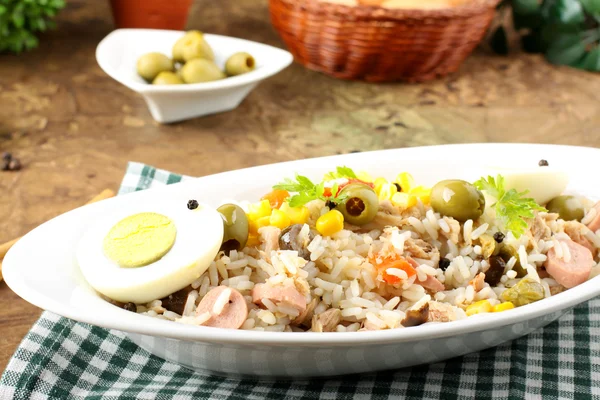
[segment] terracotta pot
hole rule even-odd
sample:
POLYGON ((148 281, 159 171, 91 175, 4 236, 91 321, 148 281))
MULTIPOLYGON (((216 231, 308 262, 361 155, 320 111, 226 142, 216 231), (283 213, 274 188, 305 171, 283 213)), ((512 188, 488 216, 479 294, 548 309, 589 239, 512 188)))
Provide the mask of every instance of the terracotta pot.
POLYGON ((148 28, 161 29, 184 30, 185 28, 190 7, 193 0, 110 0, 115 24, 117 28, 148 28))

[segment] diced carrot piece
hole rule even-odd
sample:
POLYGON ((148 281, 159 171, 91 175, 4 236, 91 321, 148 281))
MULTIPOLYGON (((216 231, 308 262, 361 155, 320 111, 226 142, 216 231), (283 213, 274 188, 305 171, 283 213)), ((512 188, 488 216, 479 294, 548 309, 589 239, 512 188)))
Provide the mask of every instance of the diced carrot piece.
POLYGON ((387 274, 387 269, 392 268, 396 268, 401 270, 405 272, 409 278, 417 274, 416 270, 405 258, 399 257, 395 257, 393 258, 386 258, 382 263, 378 264, 373 260, 371 260, 371 264, 381 271, 381 275, 383 279, 386 283, 393 285, 402 283, 402 279, 394 275, 387 274))
POLYGON ((276 208, 277 209, 284 203, 286 199, 290 197, 289 191, 275 189, 262 197, 261 200, 268 200, 272 208, 276 208))

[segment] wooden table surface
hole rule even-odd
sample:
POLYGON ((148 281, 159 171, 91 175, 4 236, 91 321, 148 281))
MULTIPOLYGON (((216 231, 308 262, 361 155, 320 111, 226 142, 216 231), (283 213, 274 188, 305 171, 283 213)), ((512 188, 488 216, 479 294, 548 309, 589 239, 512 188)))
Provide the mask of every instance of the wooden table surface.
MULTIPOLYGON (((114 28, 107 1, 70 0, 58 19, 58 29, 44 35, 39 48, 24 55, 0 55, 0 151, 11 151, 25 166, 20 172, 0 172, 0 243, 21 235, 48 219, 82 204, 105 188, 117 189, 128 160, 135 160, 186 174, 198 176, 261 164, 362 150, 463 142, 530 142, 600 146, 600 76, 567 68, 551 66, 538 56, 518 54, 508 57, 495 56, 480 50, 470 58, 457 74, 442 80, 420 85, 384 84, 338 81, 295 65, 263 83, 234 111, 170 125, 160 125, 152 120, 141 97, 109 78, 97 65, 94 57, 96 44, 114 28)), ((196 1, 187 27, 225 35, 241 37, 281 47, 282 43, 269 24, 266 0, 196 1)), ((3 369, 20 341, 42 311, 17 297, 4 283, 0 283, 0 365, 3 369)))

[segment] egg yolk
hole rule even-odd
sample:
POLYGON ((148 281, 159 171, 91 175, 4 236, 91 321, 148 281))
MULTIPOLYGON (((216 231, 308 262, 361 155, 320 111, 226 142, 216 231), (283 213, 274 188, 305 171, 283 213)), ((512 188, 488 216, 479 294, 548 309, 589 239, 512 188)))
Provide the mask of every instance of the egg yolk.
POLYGON ((146 212, 128 216, 114 225, 104 239, 103 244, 103 249, 106 256, 121 267, 126 268, 133 268, 145 266, 158 260, 168 253, 174 244, 177 232, 175 225, 171 219, 158 213, 146 212))

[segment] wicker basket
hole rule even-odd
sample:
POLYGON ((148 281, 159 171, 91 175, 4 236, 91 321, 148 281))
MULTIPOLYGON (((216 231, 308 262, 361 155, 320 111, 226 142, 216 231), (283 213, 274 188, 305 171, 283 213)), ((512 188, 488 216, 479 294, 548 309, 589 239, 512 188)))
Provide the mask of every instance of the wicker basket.
POLYGON ((402 80, 411 82, 431 80, 454 72, 481 41, 495 13, 495 7, 500 0, 475 0, 461 6, 432 10, 389 9, 370 6, 349 6, 312 0, 270 0, 270 12, 272 23, 297 61, 309 68, 339 78, 377 82, 402 80))

